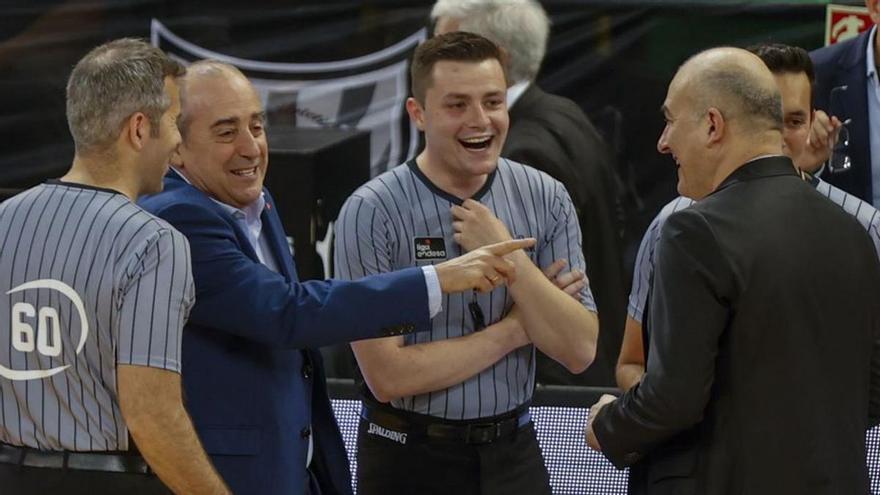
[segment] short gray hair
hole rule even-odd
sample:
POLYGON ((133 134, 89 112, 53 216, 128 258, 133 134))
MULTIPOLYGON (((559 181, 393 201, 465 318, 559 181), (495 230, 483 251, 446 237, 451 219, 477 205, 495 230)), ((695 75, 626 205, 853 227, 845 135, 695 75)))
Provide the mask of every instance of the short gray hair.
POLYGON ((105 151, 117 138, 124 122, 135 112, 144 112, 151 124, 151 134, 158 136, 160 118, 170 105, 170 99, 165 92, 164 81, 166 77, 179 77, 186 71, 181 64, 169 57, 159 49, 139 39, 123 38, 106 43, 92 50, 77 63, 70 75, 66 90, 66 110, 69 128, 74 140, 77 153, 88 153, 105 151))
POLYGON ((536 78, 545 54, 550 28, 550 21, 541 5, 535 0, 438 0, 432 9, 431 18, 435 23, 440 17, 452 18, 459 22, 459 30, 479 34, 489 39, 506 51, 509 57, 508 64, 508 76, 513 83, 524 81, 532 81, 536 78))

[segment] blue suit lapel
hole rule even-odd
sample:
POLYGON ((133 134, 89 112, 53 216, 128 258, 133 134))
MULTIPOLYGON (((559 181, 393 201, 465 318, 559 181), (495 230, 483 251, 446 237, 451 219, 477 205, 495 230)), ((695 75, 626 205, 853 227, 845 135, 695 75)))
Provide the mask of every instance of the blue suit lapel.
MULTIPOLYGON (((250 242, 245 232, 239 225, 235 218, 206 195, 202 194, 206 205, 221 215, 228 224, 232 227, 242 252, 255 262, 259 262, 259 257, 250 242)), ((193 185, 189 183, 177 172, 171 169, 167 173, 165 179, 165 189, 169 191, 181 188, 191 188, 196 189, 193 185)))
MULTIPOLYGON (((325 435, 333 435, 338 429, 330 407, 326 389, 322 358, 320 352, 309 349, 300 349, 304 363, 310 363, 314 374, 311 384, 311 396, 313 425, 316 455, 321 455, 321 446, 335 444, 325 435), (329 425, 323 423, 328 417, 333 422, 329 425)), ((284 275, 292 282, 298 282, 298 276, 294 261, 294 257, 290 255, 290 248, 272 197, 266 192, 266 206, 261 216, 263 224, 263 230, 271 247, 272 253, 284 275)), ((345 486, 348 482, 347 478, 338 477, 345 482, 338 486, 345 486)), ((345 453, 336 453, 337 458, 345 453)), ((339 480, 332 480, 333 485, 339 480)), ((324 479, 324 484, 329 481, 324 479)))
POLYGON ((848 126, 850 133, 850 156, 853 161, 853 169, 851 173, 856 175, 856 183, 863 184, 866 190, 865 198, 870 202, 871 194, 871 182, 870 151, 867 91, 866 64, 868 33, 865 33, 852 45, 846 54, 839 59, 840 84, 846 84, 848 88, 841 99, 844 108, 841 120, 852 118, 852 125, 848 126))
POLYGON ((284 230, 279 217, 275 209, 274 201, 270 195, 266 192, 266 206, 261 215, 263 230, 269 243, 272 254, 275 258, 277 264, 282 273, 290 282, 298 282, 298 275, 293 260, 284 230))

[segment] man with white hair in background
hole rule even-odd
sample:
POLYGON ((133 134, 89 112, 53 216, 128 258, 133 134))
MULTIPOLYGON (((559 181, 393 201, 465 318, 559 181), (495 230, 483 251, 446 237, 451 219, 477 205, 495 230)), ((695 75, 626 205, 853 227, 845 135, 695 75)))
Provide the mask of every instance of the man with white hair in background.
POLYGON ((542 353, 538 354, 537 378, 539 382, 565 384, 613 385, 613 371, 622 337, 622 323, 625 317, 625 291, 615 203, 617 195, 613 163, 607 145, 579 106, 571 100, 544 92, 535 82, 546 51, 550 23, 546 13, 538 2, 531 0, 438 0, 432 9, 431 18, 435 23, 435 35, 458 30, 479 34, 495 42, 504 53, 509 88, 507 93, 510 121, 509 135, 500 155, 545 172, 564 184, 574 202, 583 236, 583 249, 588 277, 602 323, 595 363, 581 375, 575 375, 542 353))

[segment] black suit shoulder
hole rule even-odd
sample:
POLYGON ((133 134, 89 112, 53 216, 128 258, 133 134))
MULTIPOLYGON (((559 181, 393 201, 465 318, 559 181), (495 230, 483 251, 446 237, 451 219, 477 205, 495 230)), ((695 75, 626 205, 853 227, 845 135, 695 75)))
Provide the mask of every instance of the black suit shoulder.
POLYGON ((568 99, 547 93, 532 84, 510 110, 511 124, 502 155, 545 172, 564 183, 578 208, 613 208, 616 195, 616 184, 614 180, 614 168, 608 148, 601 136, 578 105, 568 99))
POLYGON ((609 151, 603 139, 577 104, 565 98, 546 93, 532 84, 510 110, 510 128, 501 156, 523 163, 546 173, 564 184, 580 214, 594 211, 598 214, 613 216, 617 192, 613 165, 609 151))
POLYGON ((850 64, 856 62, 860 53, 864 51, 870 34, 870 29, 856 37, 842 42, 836 43, 811 51, 810 56, 817 70, 831 64, 850 64))
POLYGON ((617 186, 612 158, 604 141, 581 108, 571 100, 544 92, 532 83, 510 109, 510 129, 501 155, 533 167, 560 181, 568 191, 576 208, 583 237, 584 252, 587 263, 587 271, 603 322, 603 331, 600 336, 597 359, 587 372, 575 378, 552 361, 539 358, 538 379, 543 382, 601 385, 613 385, 613 369, 620 346, 622 325, 625 319, 625 294, 618 242, 617 205, 617 186))

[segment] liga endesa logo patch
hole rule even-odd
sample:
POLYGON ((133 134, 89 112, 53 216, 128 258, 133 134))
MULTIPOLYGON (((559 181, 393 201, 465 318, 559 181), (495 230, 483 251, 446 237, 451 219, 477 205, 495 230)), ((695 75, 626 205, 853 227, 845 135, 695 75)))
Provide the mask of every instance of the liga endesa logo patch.
POLYGON ((438 260, 447 258, 447 254, 445 246, 445 240, 441 237, 414 237, 414 255, 416 260, 438 260))

